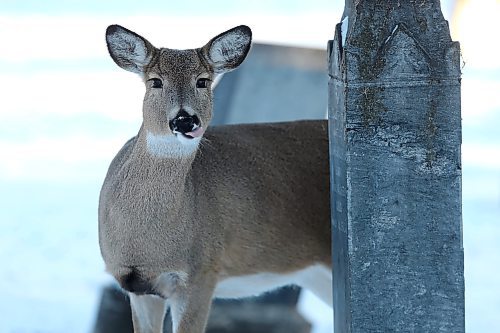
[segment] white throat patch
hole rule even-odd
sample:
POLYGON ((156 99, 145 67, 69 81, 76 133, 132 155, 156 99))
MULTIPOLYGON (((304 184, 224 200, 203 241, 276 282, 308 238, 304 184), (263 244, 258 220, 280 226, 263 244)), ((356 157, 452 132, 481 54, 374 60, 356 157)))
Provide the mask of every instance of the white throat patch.
POLYGON ((184 137, 180 134, 176 135, 171 134, 169 135, 155 134, 148 132, 146 137, 147 145, 147 149, 150 154, 156 157, 165 158, 178 158, 187 157, 195 153, 198 147, 201 137, 190 139, 184 137))

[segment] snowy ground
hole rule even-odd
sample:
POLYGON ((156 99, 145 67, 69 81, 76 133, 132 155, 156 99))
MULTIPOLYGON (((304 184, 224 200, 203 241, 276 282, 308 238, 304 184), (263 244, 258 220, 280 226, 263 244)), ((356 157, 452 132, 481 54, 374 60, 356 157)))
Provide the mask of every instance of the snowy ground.
MULTIPOLYGON (((103 39, 104 27, 110 23, 139 24, 143 33, 154 32, 152 41, 165 41, 165 29, 157 21, 143 17, 127 17, 127 10, 120 9, 119 15, 109 14, 114 8, 108 9, 108 16, 30 16, 27 20, 14 12, 13 17, 0 14, 0 35, 3 39, 0 58, 0 220, 0 333, 89 333, 92 327, 101 287, 111 280, 104 271, 97 244, 97 204, 99 188, 110 160, 119 148, 138 128, 143 89, 139 80, 117 68, 108 58, 103 39)), ((466 289, 466 324, 468 332, 500 332, 500 298, 498 258, 500 254, 500 113, 500 66, 495 62, 469 62, 464 69, 463 92, 463 209, 466 289)), ((333 25, 328 25, 327 14, 306 12, 304 20, 320 16, 319 22, 326 22, 320 33, 301 30, 291 34, 286 30, 298 28, 282 17, 280 24, 288 35, 296 35, 303 45, 324 46, 324 41, 333 36, 333 25), (308 35, 318 36, 316 41, 307 40, 308 35)), ((301 300, 300 307, 307 316, 317 322, 314 333, 331 332, 331 312, 308 294, 301 300)), ((197 29, 189 30, 184 18, 176 21, 196 44, 204 43, 197 29)), ((285 34, 262 28, 255 35, 279 40, 285 34)), ((218 23, 226 28, 241 23, 241 16, 218 23)), ((47 1, 47 8, 56 14, 60 10, 55 1, 47 1)), ((254 25, 267 21, 254 18, 254 25)), ((36 6, 37 1, 22 2, 36 6)), ((200 21, 196 27, 209 26, 200 21)))

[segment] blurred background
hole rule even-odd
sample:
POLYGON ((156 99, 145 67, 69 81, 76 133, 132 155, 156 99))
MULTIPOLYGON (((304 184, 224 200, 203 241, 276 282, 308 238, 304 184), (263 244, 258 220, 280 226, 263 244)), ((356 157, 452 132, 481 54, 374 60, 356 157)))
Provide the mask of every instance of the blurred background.
MULTIPOLYGON (((103 33, 109 24, 118 23, 144 36, 155 45, 173 48, 190 48, 202 46, 213 36, 236 25, 245 24, 252 28, 255 42, 297 48, 316 57, 325 51, 327 41, 333 38, 335 24, 340 20, 344 5, 342 0, 208 1, 113 1, 0 0, 0 270, 0 333, 91 332, 95 320, 101 289, 112 280, 105 274, 97 243, 97 204, 100 187, 110 161, 124 142, 137 133, 141 122, 141 111, 144 88, 139 78, 118 68, 108 56, 103 33)), ((468 332, 500 332, 500 287, 498 282, 500 246, 500 47, 498 43, 500 8, 500 0, 441 0, 443 11, 450 24, 453 39, 461 42, 463 61, 462 102, 463 132, 463 212, 466 292, 466 327, 468 332)), ((332 311, 308 293, 303 293, 299 302, 300 311, 314 324, 313 333, 331 332, 332 311)), ((322 77, 321 64, 311 69, 315 74, 305 81, 313 85, 327 80, 326 58, 322 77)), ((298 82, 297 77, 281 76, 275 87, 284 82, 298 82)), ((227 112, 219 111, 219 121, 235 122, 227 112)), ((269 106, 269 119, 276 120, 287 115, 279 115, 269 106)), ((326 85, 314 90, 325 95, 319 105, 326 105, 326 85)), ((244 87, 257 87, 259 82, 249 79, 244 87)), ((223 101, 216 101, 216 106, 224 109, 223 101)))

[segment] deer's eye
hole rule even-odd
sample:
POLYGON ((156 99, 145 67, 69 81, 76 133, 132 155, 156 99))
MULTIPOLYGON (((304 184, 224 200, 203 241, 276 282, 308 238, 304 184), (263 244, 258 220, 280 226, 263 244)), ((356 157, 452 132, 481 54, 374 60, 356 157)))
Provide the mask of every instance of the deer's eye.
POLYGON ((199 78, 196 83, 196 87, 199 88, 208 88, 210 80, 207 78, 199 78))
POLYGON ((151 82, 151 87, 154 88, 162 88, 163 86, 162 80, 158 78, 153 78, 146 81, 151 82))

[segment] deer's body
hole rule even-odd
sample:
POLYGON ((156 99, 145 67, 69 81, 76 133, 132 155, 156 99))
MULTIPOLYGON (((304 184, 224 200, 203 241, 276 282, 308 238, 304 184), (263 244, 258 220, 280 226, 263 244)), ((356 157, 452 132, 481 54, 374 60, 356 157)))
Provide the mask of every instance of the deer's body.
POLYGON ((220 69, 221 60, 238 65, 243 59, 218 59, 214 49, 226 43, 218 44, 217 37, 204 48, 188 53, 175 53, 182 65, 176 70, 161 70, 169 65, 152 60, 161 56, 144 40, 145 50, 140 50, 140 37, 116 25, 108 34, 108 46, 115 61, 124 68, 134 71, 129 65, 141 57, 150 59, 138 71, 148 83, 148 76, 162 76, 163 84, 161 93, 156 82, 146 93, 143 124, 137 136, 127 142, 112 162, 101 191, 99 211, 99 230, 101 250, 107 269, 130 294, 135 332, 161 332, 166 305, 171 307, 175 333, 202 333, 205 326, 212 297, 241 297, 255 295, 282 285, 293 283, 306 286, 331 305, 331 270, 327 121, 306 121, 287 123, 219 126, 204 131, 211 117, 211 95, 196 85, 194 96, 202 101, 191 102, 192 95, 184 101, 182 96, 175 101, 171 92, 190 89, 184 72, 194 71, 189 77, 210 77, 220 69), (196 54, 203 59, 190 68, 179 59, 185 58, 191 66, 196 54), (124 62, 121 53, 127 46, 132 56, 124 62))

